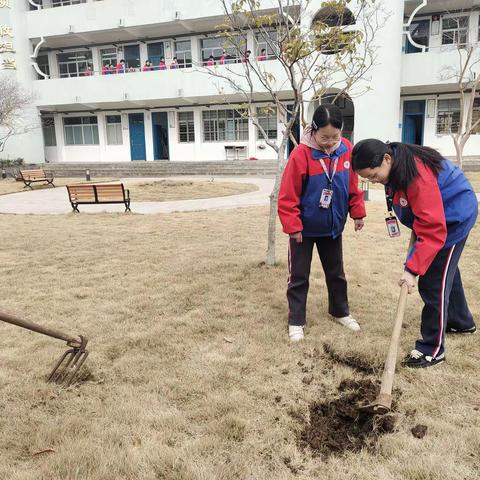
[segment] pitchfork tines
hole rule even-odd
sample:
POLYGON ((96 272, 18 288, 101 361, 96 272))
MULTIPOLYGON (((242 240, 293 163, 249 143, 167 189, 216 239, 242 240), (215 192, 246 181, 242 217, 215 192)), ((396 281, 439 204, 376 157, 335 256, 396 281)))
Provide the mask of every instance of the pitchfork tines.
POLYGON ((49 376, 47 381, 65 385, 65 386, 69 386, 77 374, 90 353, 85 349, 88 341, 85 337, 80 336, 78 341, 71 341, 66 343, 71 348, 64 352, 53 368, 49 376))

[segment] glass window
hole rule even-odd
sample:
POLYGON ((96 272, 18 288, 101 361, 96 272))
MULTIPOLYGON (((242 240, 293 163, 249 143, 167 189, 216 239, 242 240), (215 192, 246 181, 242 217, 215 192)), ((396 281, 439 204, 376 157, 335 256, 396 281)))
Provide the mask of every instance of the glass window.
POLYGON ((148 53, 148 58, 152 63, 154 68, 158 67, 160 63, 160 59, 165 56, 165 49, 164 42, 157 42, 155 43, 150 43, 147 45, 148 53))
POLYGON ((106 121, 107 145, 122 145, 123 143, 122 127, 121 122, 121 115, 106 115, 106 121))
POLYGON ((57 7, 73 5, 85 3, 88 1, 86 0, 51 0, 51 6, 53 7, 57 7))
POLYGON ((63 120, 64 124, 65 140, 65 145, 99 145, 98 126, 98 122, 97 117, 65 117, 63 120))
POLYGON ((127 45, 123 47, 124 49, 124 58, 126 62, 126 65, 129 71, 135 71, 140 68, 140 52, 139 45, 127 45))
POLYGON ((465 45, 467 44, 469 21, 469 16, 456 16, 454 17, 443 18, 442 23, 442 45, 465 45))
POLYGON ((110 64, 114 67, 116 66, 117 62, 117 51, 116 47, 110 47, 112 48, 108 48, 102 49, 100 50, 101 66, 102 67, 109 63, 110 64))
POLYGON ((179 67, 180 68, 184 68, 191 67, 192 65, 191 40, 185 40, 183 41, 175 41, 175 53, 179 67))
POLYGON ((221 63, 220 58, 225 63, 237 63, 241 61, 241 57, 237 55, 238 50, 242 51, 247 49, 245 48, 246 43, 244 39, 228 39, 225 37, 212 37, 210 38, 202 39, 201 44, 201 55, 203 64, 206 65, 210 57, 213 56, 215 63, 221 63), (239 50, 236 46, 237 42, 240 47, 239 50))
MULTIPOLYGON (((44 55, 39 55, 37 58, 37 64, 40 70, 47 75, 50 75, 50 71, 48 59, 48 55, 46 54, 44 55)), ((40 75, 38 75, 38 79, 44 79, 44 77, 40 75)))
POLYGON ((92 59, 92 53, 89 49, 85 51, 76 51, 67 53, 57 54, 58 65, 61 78, 70 77, 76 77, 83 76, 85 72, 87 65, 91 65, 92 59))
POLYGON ((44 145, 47 147, 56 146, 56 139, 54 119, 53 117, 42 117, 41 119, 43 135, 44 139, 44 145))
MULTIPOLYGON (((277 112, 275 108, 269 107, 263 107, 257 109, 258 122, 267 134, 267 139, 277 139, 277 112)), ((264 138, 260 130, 258 128, 258 139, 264 139, 264 138)))
POLYGON ((179 143, 186 143, 195 141, 194 123, 194 111, 190 112, 178 112, 179 143))
MULTIPOLYGON (((409 31, 412 39, 416 44, 428 47, 429 46, 430 32, 430 20, 419 20, 411 23, 409 27, 409 31)), ((406 53, 414 53, 421 52, 421 49, 415 46, 411 43, 407 36, 406 43, 406 53)))
POLYGON ((261 60, 265 60, 275 58, 279 51, 278 40, 278 34, 276 30, 269 30, 256 33, 257 59, 261 60), (266 52, 262 53, 264 49, 266 52), (265 55, 265 58, 262 57, 265 55))
POLYGON ((221 141, 235 141, 248 140, 248 117, 245 111, 240 112, 235 110, 215 110, 202 112, 203 118, 204 141, 208 142, 221 141))
POLYGON ((438 100, 437 109, 437 134, 447 134, 454 133, 458 132, 460 121, 460 99, 444 99, 438 100))

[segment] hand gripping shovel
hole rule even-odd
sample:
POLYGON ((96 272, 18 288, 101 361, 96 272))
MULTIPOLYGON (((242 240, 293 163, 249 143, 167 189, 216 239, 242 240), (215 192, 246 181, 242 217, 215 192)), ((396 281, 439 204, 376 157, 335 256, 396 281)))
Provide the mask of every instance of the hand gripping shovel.
POLYGON ((65 341, 70 348, 62 355, 55 365, 47 380, 49 382, 54 382, 66 386, 70 385, 88 356, 89 352, 85 349, 88 341, 85 337, 81 336, 77 338, 71 337, 61 332, 47 328, 26 320, 20 319, 0 311, 0 320, 35 332, 65 341))
MULTIPOLYGON (((359 407, 359 410, 376 414, 386 414, 391 410, 393 381, 394 379, 399 341, 401 332, 404 315, 408 293, 408 285, 402 284, 392 333, 381 382, 380 392, 376 399, 370 404, 359 407)), ((409 252, 413 245, 416 239, 415 235, 412 230, 408 251, 409 252)))

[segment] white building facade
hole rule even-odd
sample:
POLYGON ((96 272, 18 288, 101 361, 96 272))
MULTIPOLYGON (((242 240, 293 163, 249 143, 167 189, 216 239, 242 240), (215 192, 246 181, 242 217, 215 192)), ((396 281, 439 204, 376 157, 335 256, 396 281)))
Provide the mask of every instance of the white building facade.
MULTIPOLYGON (((35 95, 34 102, 25 113, 25 123, 38 127, 10 139, 0 158, 22 158, 28 163, 59 162, 118 162, 163 160, 180 161, 204 161, 234 158, 272 159, 276 155, 265 143, 251 120, 240 115, 232 102, 219 93, 217 83, 201 70, 211 56, 219 70, 224 41, 217 36, 216 29, 222 20, 222 8, 219 0, 177 0, 170 2, 163 0, 0 0, 0 75, 11 75, 35 95)), ((479 45, 475 54, 480 57, 480 0, 387 0, 386 6, 390 13, 386 26, 380 30, 376 43, 380 46, 375 68, 370 75, 368 93, 343 103, 350 136, 356 141, 369 137, 423 144, 437 148, 445 155, 456 155, 450 134, 458 125, 460 99, 453 80, 443 75, 447 67, 455 67, 458 62, 457 44, 479 45)), ((282 126, 259 91, 257 103, 262 124, 271 139, 279 139, 282 126)), ((252 34, 245 45, 252 53, 251 61, 261 61, 277 78, 282 76, 282 67, 273 59, 259 58, 264 45, 252 34)), ((467 144, 464 155, 480 156, 480 133, 480 128, 467 144)), ((312 3, 308 15, 302 22, 308 25, 323 6, 320 0, 312 3)), ((242 70, 241 59, 231 57, 229 68, 242 70)), ((261 3, 268 12, 276 2, 266 0, 261 3)), ((279 92, 285 100, 292 98, 289 90, 279 92)), ((480 116, 480 99, 475 104, 480 116)))

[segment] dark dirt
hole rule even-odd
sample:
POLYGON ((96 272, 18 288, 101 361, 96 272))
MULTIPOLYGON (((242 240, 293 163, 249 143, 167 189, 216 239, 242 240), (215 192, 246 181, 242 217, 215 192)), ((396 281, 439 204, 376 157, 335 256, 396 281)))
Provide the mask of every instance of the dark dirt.
POLYGON ((421 439, 426 435, 427 429, 428 428, 426 425, 418 424, 416 426, 411 429, 411 431, 412 435, 416 438, 421 439))
POLYGON ((359 381, 349 379, 342 381, 338 388, 339 395, 335 398, 321 402, 315 402, 310 405, 309 410, 310 421, 305 423, 297 438, 298 443, 301 448, 310 448, 313 455, 324 457, 332 455, 340 455, 346 452, 357 452, 364 448, 369 449, 373 448, 379 437, 395 431, 396 418, 395 414, 381 415, 373 415, 369 413, 359 411, 358 406, 375 400, 378 390, 378 384, 366 379, 359 381))
POLYGON ((328 344, 324 344, 323 347, 325 353, 332 361, 348 366, 353 369, 361 373, 368 374, 374 374, 380 371, 384 367, 381 365, 372 365, 367 359, 359 357, 358 355, 346 355, 340 354, 334 350, 332 346, 328 344))

